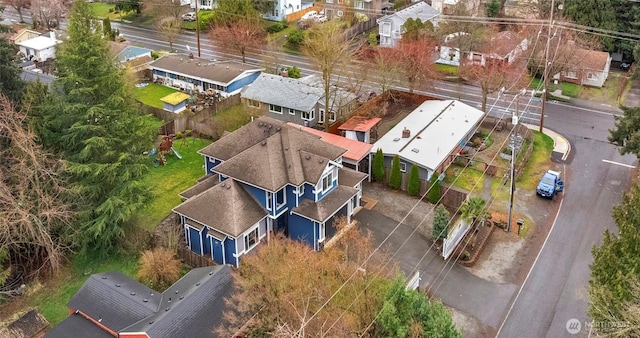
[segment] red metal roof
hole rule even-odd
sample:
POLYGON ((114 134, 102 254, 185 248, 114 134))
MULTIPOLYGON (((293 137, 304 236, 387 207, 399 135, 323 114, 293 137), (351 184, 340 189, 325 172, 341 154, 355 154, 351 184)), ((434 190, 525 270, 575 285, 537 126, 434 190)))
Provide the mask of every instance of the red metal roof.
POLYGON ((300 128, 300 129, 320 137, 322 141, 347 150, 343 157, 353 161, 358 162, 368 155, 373 145, 355 140, 349 139, 342 136, 325 132, 293 123, 287 122, 290 126, 300 128))
POLYGON ((342 130, 350 130, 354 131, 367 132, 377 124, 382 118, 372 118, 360 116, 354 116, 348 120, 337 129, 342 130))

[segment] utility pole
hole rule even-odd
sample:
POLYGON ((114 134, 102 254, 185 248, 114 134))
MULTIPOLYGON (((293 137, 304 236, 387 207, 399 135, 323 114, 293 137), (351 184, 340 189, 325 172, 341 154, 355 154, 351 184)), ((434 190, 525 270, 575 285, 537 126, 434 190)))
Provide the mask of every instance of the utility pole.
POLYGON ((198 2, 201 0, 195 0, 196 26, 197 49, 198 53, 198 57, 201 57, 200 36, 200 30, 199 17, 198 2))
POLYGON ((549 60, 548 62, 549 55, 551 32, 552 27, 555 8, 555 0, 552 0, 551 5, 550 18, 548 27, 548 31, 547 42, 545 50, 545 54, 543 82, 543 87, 542 100, 540 120, 539 127, 539 132, 543 133, 544 123, 544 119, 546 102, 549 83, 548 76, 549 78, 549 60))
POLYGON ((510 171, 510 197, 507 228, 506 231, 510 233, 511 231, 512 220, 514 199, 515 191, 515 165, 517 150, 519 119, 519 106, 520 96, 526 94, 526 89, 522 89, 522 91, 517 94, 516 93, 515 111, 512 117, 512 123, 514 127, 514 131, 512 149, 510 171))

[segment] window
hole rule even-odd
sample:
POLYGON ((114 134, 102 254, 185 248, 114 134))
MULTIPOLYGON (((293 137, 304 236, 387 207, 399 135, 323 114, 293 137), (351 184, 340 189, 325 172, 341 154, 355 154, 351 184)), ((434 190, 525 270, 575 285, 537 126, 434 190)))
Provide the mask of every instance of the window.
POLYGON ((338 4, 344 4, 344 0, 338 0, 338 2, 337 0, 338 4))
POLYGON ((329 174, 323 177, 322 180, 322 192, 326 192, 328 190, 332 187, 333 175, 332 171, 331 173, 330 171, 329 174))
POLYGON ((319 115, 318 122, 320 123, 324 123, 325 115, 325 110, 321 108, 319 111, 319 115))
POLYGON ((406 163, 404 162, 400 162, 400 171, 404 173, 406 173, 406 163))
POLYGON ((320 223, 319 225, 318 242, 322 242, 325 238, 325 225, 324 223, 320 223))
POLYGON ((577 77, 577 73, 574 71, 567 71, 565 76, 568 78, 572 78, 576 79, 577 77))
POLYGON ((305 191, 305 187, 304 184, 302 185, 298 188, 298 196, 302 196, 303 195, 305 191))
POLYGON ((333 0, 326 0, 326 3, 333 3, 333 0))
POLYGON ((251 250, 254 246, 258 244, 258 227, 256 227, 256 228, 244 236, 244 240, 245 252, 251 250))
POLYGON ((260 108, 260 102, 255 100, 248 100, 248 105, 251 107, 256 108, 260 108))
POLYGON ((301 112, 301 118, 304 120, 313 120, 315 116, 314 115, 314 110, 312 110, 308 112, 301 112))
POLYGON ((382 24, 382 28, 381 35, 391 36, 391 23, 387 22, 385 22, 382 24))
POLYGON ((338 10, 337 12, 337 16, 340 17, 344 16, 343 15, 343 11, 338 10))
POLYGON ((364 1, 355 1, 355 6, 353 6, 357 9, 364 9, 364 1))
POLYGON ((272 210, 272 193, 268 192, 266 194, 266 209, 268 210, 272 210))
POLYGON ((296 114, 296 110, 289 108, 288 110, 290 115, 294 115, 296 114))
POLYGON ((279 209, 285 205, 286 201, 286 197, 285 190, 287 188, 283 188, 276 193, 276 208, 279 209))
POLYGON ((594 80, 598 78, 595 75, 595 74, 589 72, 588 74, 587 72, 587 78, 590 80, 594 80))
POLYGON ((269 107, 269 111, 275 113, 282 114, 282 107, 277 105, 270 104, 269 107))
POLYGON ((332 122, 336 121, 336 113, 333 111, 329 111, 328 115, 329 117, 329 121, 333 121, 332 122))

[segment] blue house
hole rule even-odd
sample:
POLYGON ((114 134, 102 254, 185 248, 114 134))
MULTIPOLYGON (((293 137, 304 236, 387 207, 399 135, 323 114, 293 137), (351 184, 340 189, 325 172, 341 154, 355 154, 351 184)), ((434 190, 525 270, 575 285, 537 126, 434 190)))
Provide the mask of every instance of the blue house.
POLYGON ((153 72, 153 81, 164 85, 170 87, 181 89, 190 92, 207 92, 213 94, 219 94, 224 97, 227 97, 239 93, 242 88, 252 83, 262 72, 262 68, 233 61, 218 61, 205 59, 183 54, 168 54, 154 61, 147 66, 153 72))
POLYGON ((287 237, 302 241, 316 250, 321 250, 326 242, 336 234, 336 218, 345 217, 349 223, 354 212, 360 205, 361 183, 368 175, 343 167, 342 157, 346 150, 322 141, 319 137, 277 120, 263 116, 215 142, 200 151, 203 156, 208 177, 181 195, 187 200, 172 210, 180 216, 187 244, 191 250, 199 254, 208 256, 218 263, 239 266, 241 256, 249 252, 275 232, 282 232, 287 237))

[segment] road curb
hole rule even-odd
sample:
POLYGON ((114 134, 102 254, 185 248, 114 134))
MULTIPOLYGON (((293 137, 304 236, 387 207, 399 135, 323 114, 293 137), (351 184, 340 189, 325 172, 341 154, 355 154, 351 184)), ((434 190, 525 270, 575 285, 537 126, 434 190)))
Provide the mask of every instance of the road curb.
MULTIPOLYGON (((544 134, 552 138, 554 142, 554 146, 553 151, 554 152, 562 154, 561 159, 562 161, 566 161, 571 152, 571 144, 565 137, 558 133, 552 130, 543 127, 543 134, 544 134)), ((526 127, 532 130, 539 130, 539 126, 528 124, 523 123, 526 127)))

